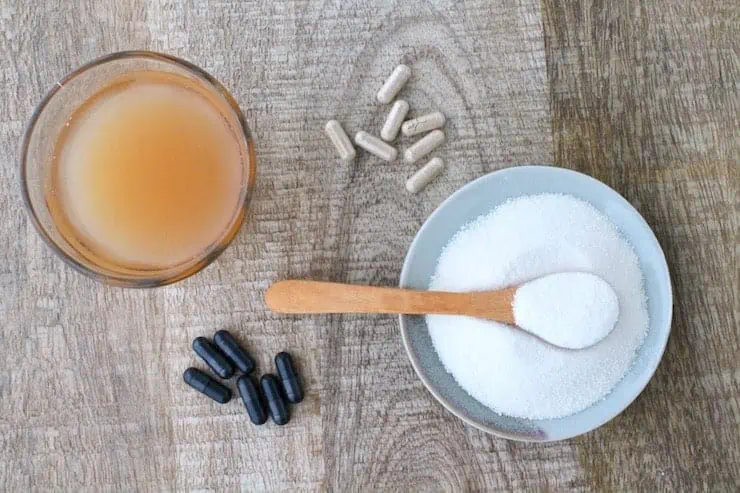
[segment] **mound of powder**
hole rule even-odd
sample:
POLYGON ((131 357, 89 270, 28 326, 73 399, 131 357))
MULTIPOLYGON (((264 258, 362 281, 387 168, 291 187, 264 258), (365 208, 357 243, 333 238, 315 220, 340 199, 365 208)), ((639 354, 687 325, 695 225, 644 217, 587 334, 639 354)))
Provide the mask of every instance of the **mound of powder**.
POLYGON ((516 291, 512 305, 515 324, 530 333, 534 334, 559 347, 573 349, 582 349, 597 343, 610 333, 618 319, 619 309, 617 295, 608 283, 594 274, 582 272, 564 272, 541 277, 521 285, 516 291))
POLYGON ((615 225, 591 205, 572 196, 557 194, 541 194, 514 199, 505 203, 463 227, 443 250, 430 286, 431 290, 459 292, 496 289, 519 284, 550 274, 561 272, 588 272, 598 275, 614 289, 618 297, 619 317, 613 331, 599 343, 589 348, 576 351, 556 348, 524 332, 498 323, 462 316, 430 315, 426 317, 428 328, 439 358, 458 383, 473 397, 498 413, 533 419, 557 418, 581 411, 604 397, 623 377, 630 367, 647 331, 649 321, 642 277, 637 256, 631 246, 619 233, 615 225))

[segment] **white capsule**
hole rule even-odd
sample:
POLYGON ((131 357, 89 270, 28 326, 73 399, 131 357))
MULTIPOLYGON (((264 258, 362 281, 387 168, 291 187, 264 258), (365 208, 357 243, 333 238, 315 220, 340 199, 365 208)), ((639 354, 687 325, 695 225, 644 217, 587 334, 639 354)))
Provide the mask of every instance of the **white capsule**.
POLYGON ((434 130, 422 138, 404 151, 404 158, 406 162, 413 163, 431 152, 444 142, 445 138, 444 132, 440 130, 434 130))
POLYGON ((385 82, 377 94, 377 100, 382 104, 387 104, 391 102, 409 79, 411 75, 411 70, 408 66, 401 64, 396 67, 389 78, 385 82))
POLYGON ((412 136, 435 129, 442 127, 446 121, 443 113, 437 111, 423 115, 408 121, 404 122, 401 128, 403 135, 408 136, 412 136))
POLYGON ((330 120, 325 127, 325 131, 334 145, 341 159, 345 161, 351 161, 356 155, 355 148, 339 122, 335 120, 330 120))
POLYGON ((409 111, 409 104, 405 101, 401 100, 397 100, 393 105, 381 130, 380 135, 382 139, 389 142, 395 139, 397 136, 404 119, 409 111))
POLYGON ((355 143, 372 154, 386 161, 392 161, 396 159, 397 155, 397 150, 393 147, 380 139, 364 131, 360 131, 355 136, 355 143))
POLYGON ((442 159, 437 157, 431 159, 428 163, 408 179, 406 183, 406 189, 411 193, 417 193, 427 186, 433 179, 439 175, 444 168, 444 163, 442 159))

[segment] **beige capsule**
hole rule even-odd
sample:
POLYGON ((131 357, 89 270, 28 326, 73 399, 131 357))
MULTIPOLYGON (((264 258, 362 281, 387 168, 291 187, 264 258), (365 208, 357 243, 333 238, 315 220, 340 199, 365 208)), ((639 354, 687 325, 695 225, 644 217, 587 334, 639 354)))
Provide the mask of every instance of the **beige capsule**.
POLYGON ((413 163, 432 152, 435 149, 444 142, 445 138, 444 132, 440 130, 434 130, 422 138, 404 151, 404 160, 409 163, 413 163))
POLYGON ((374 155, 386 161, 394 161, 397 157, 397 150, 379 138, 372 135, 364 131, 359 131, 355 136, 355 143, 362 148, 374 155))
POLYGON ((381 130, 380 135, 383 140, 389 142, 395 139, 399 132, 401 126, 410 108, 408 103, 403 100, 397 100, 393 105, 381 130))
POLYGON ((416 194, 424 188, 435 178, 441 173, 444 168, 444 163, 442 159, 437 157, 431 159, 428 163, 408 179, 406 183, 406 188, 408 192, 416 194))
POLYGON ((435 112, 429 113, 407 121, 402 124, 401 131, 405 136, 412 136, 442 127, 445 123, 446 119, 443 113, 437 111, 435 112))
POLYGON ((377 100, 382 104, 389 104, 403 87, 409 79, 411 75, 411 70, 407 65, 399 64, 394 70, 389 78, 385 82, 377 94, 377 100))
POLYGON ((336 120, 330 120, 325 127, 325 131, 334 145, 341 159, 345 161, 351 161, 356 155, 356 151, 351 141, 342 127, 340 123, 336 120))

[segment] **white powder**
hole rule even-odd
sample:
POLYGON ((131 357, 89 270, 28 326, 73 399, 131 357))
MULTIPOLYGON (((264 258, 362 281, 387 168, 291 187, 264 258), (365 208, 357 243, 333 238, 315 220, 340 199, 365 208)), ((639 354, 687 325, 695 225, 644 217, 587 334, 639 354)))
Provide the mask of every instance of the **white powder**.
POLYGON ((594 345, 609 334, 617 322, 619 313, 618 297, 609 284, 596 275, 582 272, 564 272, 545 276, 526 283, 516 290, 513 302, 514 319, 517 326, 559 347, 574 349, 581 349, 594 345))
POLYGON ((462 228, 443 250, 430 286, 431 290, 462 292, 503 288, 559 272, 590 272, 604 279, 618 295, 619 318, 612 332, 597 345, 578 351, 556 348, 524 332, 501 324, 468 317, 433 315, 425 317, 436 350, 444 366, 470 395, 497 412, 518 417, 541 419, 561 417, 581 411, 604 397, 622 378, 629 368, 645 336, 648 325, 647 305, 638 260, 632 248, 608 219, 589 204, 568 195, 542 194, 515 199, 505 203, 462 228))

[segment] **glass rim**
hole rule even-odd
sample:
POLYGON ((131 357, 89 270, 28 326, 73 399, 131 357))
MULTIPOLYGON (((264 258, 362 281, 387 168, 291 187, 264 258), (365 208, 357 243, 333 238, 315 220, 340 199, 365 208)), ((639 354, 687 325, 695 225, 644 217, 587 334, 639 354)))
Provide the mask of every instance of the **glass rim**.
POLYGON ((21 192, 25 208, 37 232, 55 254, 76 271, 105 284, 134 288, 150 288, 168 285, 196 274, 215 261, 232 242, 245 220, 247 209, 252 197, 256 180, 256 165, 254 157, 254 144, 245 118, 235 99, 227 89, 211 74, 190 62, 175 56, 147 50, 128 50, 108 54, 94 59, 78 67, 56 82, 35 107, 24 129, 19 158, 21 192), (93 68, 113 61, 130 58, 138 58, 158 61, 178 66, 185 69, 204 81, 213 90, 223 97, 239 124, 239 129, 247 149, 247 163, 242 163, 242 173, 247 172, 246 183, 242 185, 241 196, 229 225, 221 234, 218 239, 201 254, 191 261, 162 269, 165 273, 155 275, 138 277, 96 271, 71 256, 61 249, 57 242, 48 232, 41 221, 29 193, 26 162, 27 163, 31 138, 41 115, 53 98, 71 81, 93 68))

